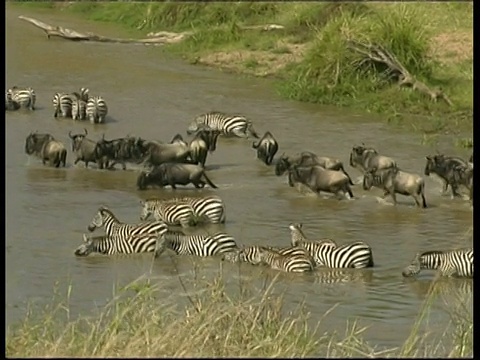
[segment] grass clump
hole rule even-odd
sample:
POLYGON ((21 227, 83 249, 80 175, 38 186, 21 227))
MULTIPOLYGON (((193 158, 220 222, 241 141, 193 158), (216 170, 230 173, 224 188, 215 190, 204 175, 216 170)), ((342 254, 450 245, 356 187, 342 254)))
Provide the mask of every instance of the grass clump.
MULTIPOLYGON (((117 291, 112 301, 94 315, 71 318, 68 303, 72 287, 68 288, 66 301, 57 292, 53 302, 42 311, 30 307, 23 322, 7 330, 6 343, 6 356, 11 357, 166 357, 339 357, 404 357, 409 356, 446 357, 473 356, 473 323, 468 309, 457 306, 453 309, 451 326, 435 342, 423 333, 422 327, 428 320, 429 310, 442 289, 442 282, 434 282, 431 291, 407 340, 402 348, 382 349, 371 345, 362 337, 366 327, 360 327, 356 321, 347 324, 344 334, 328 331, 320 332, 321 322, 315 329, 308 325, 309 314, 303 304, 288 313, 284 307, 283 295, 274 293, 276 278, 258 294, 258 289, 249 288, 240 282, 239 292, 227 291, 223 277, 219 274, 212 281, 202 280, 195 274, 192 285, 197 295, 193 295, 187 291, 183 279, 179 278, 188 300, 187 306, 180 308, 178 298, 175 306, 167 305, 157 286, 152 284, 153 280, 140 279, 117 291)), ((458 299, 454 304, 463 304, 466 299, 458 299)))

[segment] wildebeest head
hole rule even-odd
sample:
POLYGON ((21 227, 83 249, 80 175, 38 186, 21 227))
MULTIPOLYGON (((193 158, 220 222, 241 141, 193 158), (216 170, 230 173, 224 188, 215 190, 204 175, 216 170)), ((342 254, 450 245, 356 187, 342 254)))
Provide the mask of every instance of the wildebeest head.
POLYGON ((198 138, 202 139, 207 145, 209 153, 210 152, 212 152, 216 150, 216 146, 218 138, 220 134, 220 130, 214 130, 207 127, 201 127, 199 131, 198 130, 195 136, 197 138, 198 138))
POLYGON ((72 151, 76 151, 80 149, 81 144, 85 138, 88 134, 87 130, 84 127, 84 134, 78 134, 72 135, 70 130, 68 134, 68 135, 71 140, 72 138, 72 151))
POLYGON ((436 154, 438 155, 427 155, 426 158, 426 164, 424 172, 425 175, 429 176, 431 172, 440 167, 442 167, 445 161, 445 155, 441 154, 436 154))
POLYGON ((108 157, 114 158, 115 154, 115 150, 113 141, 105 139, 105 134, 103 134, 101 139, 97 141, 95 148, 94 154, 97 159, 99 159, 105 156, 110 156, 108 157))
POLYGON ((350 154, 350 158, 349 160, 350 166, 355 167, 362 164, 367 154, 371 153, 373 154, 377 154, 378 152, 373 148, 366 147, 363 143, 362 145, 357 146, 353 146, 352 150, 350 154))
POLYGON ((282 154, 275 166, 275 173, 277 176, 281 176, 282 175, 288 170, 291 164, 290 163, 288 156, 287 156, 284 154, 282 154))
POLYGON ((172 139, 170 142, 171 144, 178 143, 186 144, 186 143, 183 138, 182 135, 177 133, 172 139))
POLYGON ((466 166, 464 165, 456 165, 453 169, 453 177, 455 181, 455 182, 469 186, 473 178, 473 163, 469 162, 466 166))
POLYGON ((25 144, 25 150, 26 154, 31 155, 36 152, 37 152, 41 151, 43 144, 47 141, 55 139, 49 134, 39 134, 36 132, 32 132, 27 136, 25 144))
POLYGON ((83 257, 87 256, 94 251, 94 242, 93 238, 89 237, 85 234, 83 234, 83 237, 84 243, 79 246, 75 251, 74 253, 76 256, 83 257))
POLYGON ((142 171, 137 178, 137 188, 140 190, 145 190, 147 186, 148 182, 149 172, 142 171))

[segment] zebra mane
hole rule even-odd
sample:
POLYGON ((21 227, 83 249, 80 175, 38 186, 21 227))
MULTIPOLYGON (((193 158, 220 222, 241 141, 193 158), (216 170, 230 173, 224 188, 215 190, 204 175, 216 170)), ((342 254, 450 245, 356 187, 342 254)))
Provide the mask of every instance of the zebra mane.
POLYGON ((116 220, 118 221, 118 219, 114 214, 109 208, 105 206, 101 206, 99 209, 99 212, 104 213, 106 213, 112 217, 116 220))

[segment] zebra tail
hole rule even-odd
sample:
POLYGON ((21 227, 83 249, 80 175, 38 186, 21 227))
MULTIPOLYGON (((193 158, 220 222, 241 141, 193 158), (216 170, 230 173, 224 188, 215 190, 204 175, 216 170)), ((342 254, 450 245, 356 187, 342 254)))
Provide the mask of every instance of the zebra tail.
POLYGON ((218 188, 209 178, 206 174, 207 173, 203 173, 203 176, 205 180, 209 185, 211 187, 216 189, 218 188))

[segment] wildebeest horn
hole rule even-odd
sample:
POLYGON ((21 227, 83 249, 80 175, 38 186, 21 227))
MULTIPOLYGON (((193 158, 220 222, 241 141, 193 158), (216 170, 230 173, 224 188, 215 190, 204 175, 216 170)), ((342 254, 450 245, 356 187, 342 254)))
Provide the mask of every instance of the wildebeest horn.
POLYGON ((71 136, 71 131, 69 131, 68 135, 72 140, 73 138, 72 134, 71 136))
POLYGON ((84 129, 85 135, 88 135, 87 129, 85 127, 84 129))

